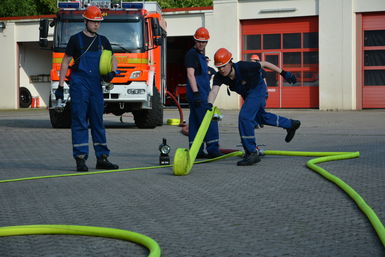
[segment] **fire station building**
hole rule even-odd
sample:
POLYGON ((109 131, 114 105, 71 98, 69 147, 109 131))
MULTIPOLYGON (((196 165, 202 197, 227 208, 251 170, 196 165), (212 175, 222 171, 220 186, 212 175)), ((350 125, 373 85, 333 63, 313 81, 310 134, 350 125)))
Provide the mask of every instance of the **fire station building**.
MULTIPOLYGON (((291 0, 287 1, 269 0, 214 0, 213 7, 173 9, 164 9, 163 14, 167 23, 167 86, 169 91, 181 96, 186 82, 186 72, 183 65, 185 52, 194 45, 192 36, 197 28, 203 26, 209 30, 211 37, 206 49, 206 55, 212 59, 217 48, 225 47, 233 53, 233 61, 248 60, 252 54, 258 54, 261 58, 295 74, 298 82, 294 85, 287 84, 277 73, 267 71, 268 97, 267 108, 296 108, 328 110, 357 110, 373 108, 385 108, 385 2, 381 0, 291 0)), ((0 18, 0 54, 2 61, 0 72, 2 92, 0 96, 0 108, 17 109, 20 105, 19 95, 26 90, 34 97, 39 97, 41 107, 47 106, 50 87, 50 79, 49 74, 52 60, 51 51, 39 47, 39 17, 0 18)), ((237 94, 227 95, 225 88, 222 88, 215 104, 222 109, 238 109, 243 102, 237 94)), ((209 65, 214 66, 212 61, 209 65)))

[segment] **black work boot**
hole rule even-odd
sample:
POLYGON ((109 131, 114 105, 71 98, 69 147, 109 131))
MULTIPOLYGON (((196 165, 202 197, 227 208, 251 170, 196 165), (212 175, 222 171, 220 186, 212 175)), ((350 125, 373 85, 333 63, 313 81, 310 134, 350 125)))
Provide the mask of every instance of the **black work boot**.
POLYGON ((295 134, 296 130, 300 127, 301 123, 299 120, 291 120, 291 127, 287 129, 286 128, 287 134, 285 138, 285 141, 288 143, 292 140, 295 134))
POLYGON ((204 152, 206 151, 201 151, 203 152, 198 152, 196 159, 206 159, 207 157, 207 153, 204 152))
POLYGON ((260 158, 258 151, 254 152, 251 153, 247 154, 246 154, 242 160, 237 162, 237 166, 249 166, 254 164, 260 162, 261 159, 260 158))
POLYGON ((97 159, 96 168, 97 169, 103 169, 108 170, 119 169, 119 166, 108 161, 107 157, 109 156, 104 155, 97 159))
POLYGON ((204 159, 208 158, 208 154, 205 153, 205 152, 201 152, 197 154, 196 159, 204 159))
POLYGON ((76 162, 77 170, 79 172, 84 172, 88 171, 88 168, 85 162, 86 161, 84 157, 77 157, 75 158, 76 162))

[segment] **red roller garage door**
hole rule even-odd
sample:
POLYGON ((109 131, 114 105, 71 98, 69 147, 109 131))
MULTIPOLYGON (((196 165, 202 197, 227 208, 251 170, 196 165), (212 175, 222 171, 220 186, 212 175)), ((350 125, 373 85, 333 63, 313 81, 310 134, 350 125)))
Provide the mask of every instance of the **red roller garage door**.
POLYGON ((384 11, 379 13, 367 14, 362 14, 362 65, 362 95, 363 97, 362 108, 385 108, 385 21, 385 15, 384 11))
POLYGON ((318 108, 319 104, 319 73, 318 54, 319 50, 318 43, 318 17, 301 17, 299 18, 284 18, 276 19, 246 20, 241 22, 242 34, 242 52, 243 60, 249 60, 252 54, 258 54, 261 58, 285 69, 295 74, 298 82, 294 85, 290 85, 285 81, 276 73, 267 71, 267 80, 269 95, 267 103, 267 108, 318 108))

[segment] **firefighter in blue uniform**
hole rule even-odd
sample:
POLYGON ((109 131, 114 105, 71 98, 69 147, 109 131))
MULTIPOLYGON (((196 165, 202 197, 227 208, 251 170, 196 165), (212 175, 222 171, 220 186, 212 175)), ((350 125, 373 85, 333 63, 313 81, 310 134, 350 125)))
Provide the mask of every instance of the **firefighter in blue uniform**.
POLYGON ((63 99, 63 86, 70 62, 73 58, 75 62, 72 68, 70 79, 71 115, 71 126, 73 150, 73 156, 76 161, 77 171, 89 171, 86 162, 89 153, 88 144, 88 127, 90 127, 95 153, 97 158, 96 169, 118 169, 118 166, 108 161, 110 151, 107 146, 105 130, 103 122, 104 102, 101 84, 101 79, 110 82, 116 74, 117 62, 113 56, 113 67, 111 72, 101 77, 99 71, 99 63, 101 54, 103 49, 112 50, 110 43, 107 38, 96 33, 100 27, 103 17, 100 9, 95 6, 89 6, 83 14, 85 25, 84 30, 72 36, 68 42, 63 60, 61 65, 59 85, 55 93, 57 99, 63 99))
MULTIPOLYGON (((208 66, 204 52, 208 41, 210 37, 207 29, 203 27, 197 29, 194 35, 194 46, 186 53, 185 60, 185 65, 187 72, 187 82, 186 95, 189 102, 190 113, 189 116, 189 142, 190 148, 192 144, 206 112, 207 101, 210 90, 210 80, 208 72, 208 66)), ((214 158, 222 155, 219 149, 219 144, 218 121, 212 121, 204 140, 206 147, 207 155, 204 151, 203 144, 196 158, 214 158)))
POLYGON ((209 57, 207 55, 205 58, 207 62, 208 68, 208 73, 210 82, 211 80, 217 71, 213 68, 210 66, 209 67, 209 62, 211 61, 209 57))
POLYGON ((260 161, 259 153, 256 148, 255 128, 258 122, 263 122, 261 124, 285 128, 287 132, 285 139, 286 142, 290 142, 293 138, 297 129, 300 127, 300 121, 290 119, 271 113, 265 111, 267 92, 267 87, 261 75, 262 68, 266 68, 279 73, 290 83, 296 83, 296 79, 294 75, 268 62, 248 62, 242 61, 235 63, 232 62, 232 54, 226 48, 219 48, 214 55, 214 62, 219 71, 218 71, 213 80, 213 87, 209 96, 207 109, 211 109, 221 85, 224 84, 228 85, 230 90, 235 92, 242 96, 244 103, 239 114, 239 132, 241 137, 241 141, 245 152, 244 158, 236 164, 239 166, 244 166, 251 165, 260 161))
MULTIPOLYGON (((257 62, 259 63, 261 61, 258 55, 256 54, 252 54, 250 58, 250 61, 253 62, 257 62)), ((266 71, 263 69, 261 69, 261 77, 265 83, 267 87, 266 76, 266 71)), ((257 123, 256 128, 263 128, 264 126, 263 122, 259 119, 257 117, 257 123)), ((266 101, 268 98, 268 94, 266 97, 266 101)))

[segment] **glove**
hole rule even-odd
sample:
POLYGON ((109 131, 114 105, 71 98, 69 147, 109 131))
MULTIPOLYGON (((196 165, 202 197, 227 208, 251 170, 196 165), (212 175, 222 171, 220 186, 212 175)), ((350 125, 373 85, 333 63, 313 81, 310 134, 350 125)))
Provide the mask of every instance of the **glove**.
POLYGON ((115 77, 117 73, 114 71, 112 71, 108 73, 107 74, 102 76, 102 80, 109 83, 110 82, 111 82, 114 77, 115 77))
POLYGON ((201 102, 200 93, 198 92, 193 92, 193 96, 192 101, 195 107, 199 107, 201 106, 201 102))
POLYGON ((207 112, 208 111, 212 111, 213 105, 212 103, 208 103, 206 107, 207 112))
POLYGON ((63 100, 64 98, 64 87, 60 86, 58 86, 57 90, 56 88, 54 95, 55 93, 56 100, 60 100, 59 99, 63 100))
POLYGON ((281 70, 283 71, 279 74, 284 77, 286 81, 292 84, 295 84, 297 81, 295 76, 291 72, 287 72, 283 70, 281 70))

